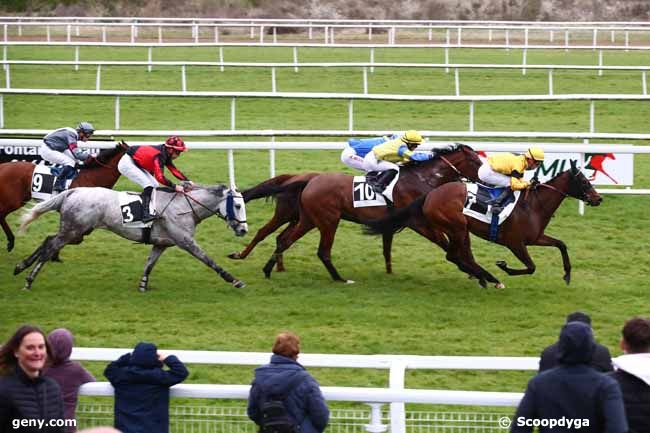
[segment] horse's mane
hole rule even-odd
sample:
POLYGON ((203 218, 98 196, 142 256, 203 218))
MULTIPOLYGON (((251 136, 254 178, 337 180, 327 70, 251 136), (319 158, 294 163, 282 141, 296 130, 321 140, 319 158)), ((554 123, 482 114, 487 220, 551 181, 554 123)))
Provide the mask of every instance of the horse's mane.
POLYGON ((464 149, 462 148, 467 148, 473 151, 473 150, 470 146, 460 143, 455 143, 443 147, 431 149, 434 156, 433 158, 425 161, 410 161, 402 167, 404 168, 402 169, 411 170, 421 166, 425 166, 428 164, 432 164, 436 161, 439 160, 439 156, 447 155, 458 151, 464 149))
MULTIPOLYGON (((112 158, 121 153, 125 152, 128 147, 124 147, 120 144, 117 144, 114 148, 108 149, 104 149, 99 152, 96 157, 97 161, 102 164, 107 164, 112 158)), ((98 167, 100 165, 94 161, 86 165, 85 163, 82 167, 84 169, 89 169, 98 167)))
POLYGON ((225 195, 225 190, 226 192, 229 188, 227 186, 222 184, 210 185, 195 184, 193 189, 203 189, 209 192, 209 193, 222 196, 225 195))

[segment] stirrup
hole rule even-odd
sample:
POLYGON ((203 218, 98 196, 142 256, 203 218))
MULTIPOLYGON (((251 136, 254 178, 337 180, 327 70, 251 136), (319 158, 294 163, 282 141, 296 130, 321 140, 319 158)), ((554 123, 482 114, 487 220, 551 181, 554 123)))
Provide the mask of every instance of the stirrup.
POLYGON ((142 222, 145 223, 151 222, 161 218, 158 214, 148 214, 142 216, 142 222))

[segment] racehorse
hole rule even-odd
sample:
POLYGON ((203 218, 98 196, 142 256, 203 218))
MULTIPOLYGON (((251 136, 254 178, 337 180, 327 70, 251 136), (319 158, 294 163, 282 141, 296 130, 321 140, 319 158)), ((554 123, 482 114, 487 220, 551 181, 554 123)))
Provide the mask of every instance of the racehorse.
MULTIPOLYGON (((6 221, 6 216, 21 207, 32 198, 32 178, 35 166, 32 162, 10 162, 0 164, 0 222, 7 239, 7 249, 10 253, 14 247, 14 235, 6 221)), ((84 165, 70 187, 97 186, 108 188, 112 188, 120 176, 117 166, 119 160, 129 147, 126 143, 122 142, 114 148, 102 150, 88 165, 84 165)))
POLYGON ((157 191, 157 212, 160 218, 154 221, 150 231, 140 228, 132 228, 123 226, 123 216, 118 201, 119 192, 103 188, 81 188, 71 189, 37 205, 27 212, 21 219, 21 230, 25 229, 30 223, 46 212, 57 210, 60 214, 59 232, 55 235, 46 237, 42 244, 27 258, 17 265, 14 271, 15 276, 37 262, 27 279, 24 289, 30 289, 34 280, 44 264, 67 244, 82 242, 84 236, 96 228, 105 228, 122 237, 140 243, 151 243, 153 246, 146 263, 139 287, 141 293, 147 290, 149 275, 159 257, 167 248, 175 245, 186 251, 214 270, 227 282, 238 288, 243 288, 245 283, 235 278, 216 264, 193 239, 195 228, 203 220, 213 215, 224 219, 237 236, 243 236, 248 230, 244 200, 239 192, 233 187, 229 189, 223 185, 202 187, 196 186, 191 192, 179 193, 162 188, 157 191))
MULTIPOLYGON (((594 189, 588 180, 572 160, 570 169, 561 173, 545 183, 534 183, 532 187, 524 192, 510 215, 499 228, 496 243, 505 246, 526 266, 525 270, 509 268, 504 260, 497 261, 497 266, 510 275, 526 275, 535 273, 536 267, 527 250, 528 245, 557 247, 561 252, 565 274, 563 278, 568 285, 571 278, 571 266, 565 243, 543 233, 550 219, 566 197, 572 197, 583 201, 592 206, 599 206, 603 199, 594 189)), ((392 233, 404 227, 416 228, 427 227, 431 230, 441 230, 448 238, 447 259, 462 267, 464 266, 479 279, 481 286, 485 287, 485 279, 491 282, 493 277, 474 262, 470 247, 469 232, 484 239, 490 239, 490 225, 463 214, 463 209, 467 196, 466 184, 454 182, 444 185, 415 200, 411 205, 381 220, 366 222, 369 232, 376 234, 392 233)), ((497 287, 505 287, 497 281, 497 287)))
MULTIPOLYGON (((276 249, 263 269, 265 276, 269 277, 274 265, 283 252, 310 230, 317 226, 321 235, 317 255, 335 281, 352 282, 342 278, 331 261, 331 250, 338 225, 341 219, 358 223, 364 220, 381 218, 391 212, 392 208, 381 206, 354 208, 352 199, 353 177, 340 173, 324 173, 302 182, 291 182, 279 190, 295 194, 297 206, 284 206, 294 212, 284 219, 290 222, 289 226, 278 236, 276 249)), ((477 179, 477 172, 482 163, 476 153, 468 146, 461 144, 456 144, 447 148, 436 149, 433 159, 422 162, 412 162, 401 168, 399 180, 393 192, 394 206, 398 208, 407 206, 416 198, 446 182, 462 178, 477 179)), ((383 239, 383 250, 387 272, 392 273, 391 259, 392 233, 387 233, 383 239)), ((432 241, 443 243, 447 241, 438 233, 421 233, 426 236, 433 235, 432 241)), ((269 188, 270 192, 277 192, 278 189, 269 188)))

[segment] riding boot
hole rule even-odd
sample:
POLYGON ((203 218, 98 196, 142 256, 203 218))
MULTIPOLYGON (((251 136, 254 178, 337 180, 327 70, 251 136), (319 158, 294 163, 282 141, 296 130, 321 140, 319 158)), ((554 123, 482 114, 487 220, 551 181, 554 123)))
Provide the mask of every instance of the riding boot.
POLYGON ((374 191, 379 194, 382 194, 386 187, 387 187, 397 174, 397 170, 390 169, 381 173, 378 177, 375 184, 372 185, 374 191))
POLYGON ((510 188, 504 188, 500 195, 495 198, 488 201, 487 203, 492 205, 492 211, 491 209, 492 214, 500 214, 504 207, 504 203, 510 195, 510 188))
POLYGON ((73 178, 76 173, 75 168, 70 166, 64 166, 62 169, 53 186, 53 192, 59 193, 65 190, 66 182, 69 179, 73 178))
POLYGON ((147 223, 154 220, 158 218, 158 215, 151 214, 150 209, 151 196, 153 191, 153 187, 149 186, 151 187, 146 187, 141 195, 142 201, 142 222, 147 223))

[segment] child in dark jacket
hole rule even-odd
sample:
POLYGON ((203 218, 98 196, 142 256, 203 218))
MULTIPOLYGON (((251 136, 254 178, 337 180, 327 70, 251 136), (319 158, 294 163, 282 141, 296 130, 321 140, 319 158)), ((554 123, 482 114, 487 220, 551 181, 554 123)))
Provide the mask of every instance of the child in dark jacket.
POLYGON ((115 389, 114 425, 124 433, 169 433, 169 388, 185 380, 189 374, 183 363, 174 355, 165 356, 157 352, 157 348, 154 344, 142 342, 137 344, 133 352, 124 355, 106 367, 104 374, 115 389), (165 364, 170 370, 162 369, 165 364))
MULTIPOLYGON (((93 382, 97 379, 78 363, 70 360, 73 344, 73 336, 71 332, 64 328, 60 328, 53 331, 48 335, 47 339, 52 351, 51 365, 45 372, 45 376, 50 377, 56 381, 61 389, 64 405, 64 417, 70 420, 74 420, 76 416, 76 411, 79 389, 84 383, 93 382)), ((76 427, 72 426, 66 426, 66 433, 72 433, 76 431, 76 427)))

